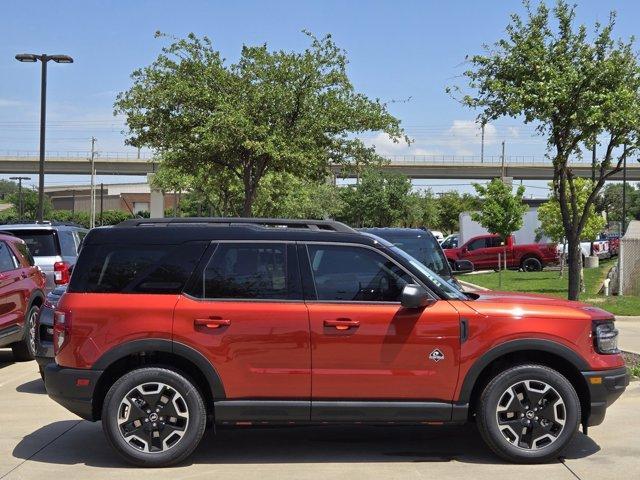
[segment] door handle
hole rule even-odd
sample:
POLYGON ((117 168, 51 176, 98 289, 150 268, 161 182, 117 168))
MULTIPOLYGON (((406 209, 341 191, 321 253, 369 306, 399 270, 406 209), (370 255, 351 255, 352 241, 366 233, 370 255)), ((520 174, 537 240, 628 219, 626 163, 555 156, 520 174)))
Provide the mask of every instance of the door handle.
POLYGON ((332 327, 338 330, 347 330, 351 328, 355 328, 359 327, 360 321, 341 318, 342 319, 330 320, 323 321, 324 327, 332 327))
POLYGON ((224 319, 217 317, 210 318, 198 318, 194 320, 194 327, 203 327, 211 329, 217 329, 217 328, 229 326, 232 322, 228 319, 224 319))

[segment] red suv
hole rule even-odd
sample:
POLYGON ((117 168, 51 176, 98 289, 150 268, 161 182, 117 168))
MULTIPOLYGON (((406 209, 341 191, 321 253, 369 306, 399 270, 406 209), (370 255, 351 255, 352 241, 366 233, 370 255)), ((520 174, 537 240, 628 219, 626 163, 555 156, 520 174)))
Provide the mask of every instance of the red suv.
POLYGON ((617 332, 612 314, 584 304, 540 296, 488 292, 481 295, 464 293, 391 243, 336 222, 251 219, 141 219, 91 231, 86 238, 68 288, 54 315, 55 362, 45 368, 46 388, 52 398, 86 420, 100 420, 110 444, 128 461, 143 466, 165 466, 185 459, 197 446, 207 425, 282 425, 338 423, 431 424, 477 422, 483 438, 498 455, 517 462, 538 462, 557 457, 579 429, 603 422, 606 408, 624 391, 630 377, 617 347, 617 332))
POLYGON ((35 330, 37 316, 44 299, 45 277, 39 268, 34 265, 33 259, 24 241, 8 233, 0 233, 0 348, 8 346, 12 348, 14 359, 18 361, 33 360, 35 353, 35 330))

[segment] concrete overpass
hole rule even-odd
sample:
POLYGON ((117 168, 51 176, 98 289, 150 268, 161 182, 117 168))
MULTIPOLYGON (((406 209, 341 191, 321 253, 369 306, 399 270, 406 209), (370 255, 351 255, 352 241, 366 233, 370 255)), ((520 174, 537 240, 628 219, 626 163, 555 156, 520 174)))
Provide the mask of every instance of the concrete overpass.
MULTIPOLYGON (((502 176, 502 165, 500 157, 488 156, 481 160, 476 156, 388 156, 389 163, 383 169, 404 174, 413 179, 490 179, 502 176)), ((139 156, 135 153, 100 152, 95 161, 96 173, 102 175, 145 175, 157 171, 158 165, 150 155, 139 156)), ((552 180, 553 169, 550 161, 544 157, 522 156, 510 156, 505 159, 504 175, 519 180, 552 180)), ((89 152, 47 152, 45 170, 47 174, 90 174, 89 152)), ((0 152, 0 174, 36 174, 38 170, 38 152, 0 152)), ((628 161, 627 178, 630 181, 640 181, 640 164, 636 161, 628 161)), ((573 169, 577 176, 591 177, 591 166, 586 160, 579 163, 573 163, 573 169)), ((332 169, 337 178, 352 178, 357 175, 353 172, 346 172, 341 166, 336 166, 332 169)), ((619 173, 613 179, 620 180, 623 174, 619 173)))

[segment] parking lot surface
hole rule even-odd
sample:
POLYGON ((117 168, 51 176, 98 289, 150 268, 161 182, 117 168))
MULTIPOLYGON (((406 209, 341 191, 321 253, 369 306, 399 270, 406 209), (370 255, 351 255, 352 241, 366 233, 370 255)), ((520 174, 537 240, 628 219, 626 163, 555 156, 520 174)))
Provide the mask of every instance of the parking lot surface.
POLYGON ((544 465, 513 465, 502 462, 487 449, 473 426, 453 427, 325 427, 218 429, 217 434, 209 430, 195 453, 186 463, 177 467, 158 470, 130 468, 120 460, 107 444, 99 424, 82 421, 48 398, 34 363, 13 363, 10 350, 0 350, 0 479, 116 480, 128 478, 179 479, 305 479, 493 479, 525 480, 580 479, 638 479, 640 470, 640 382, 634 382, 608 412, 604 425, 591 429, 589 437, 580 433, 566 453, 566 458, 544 465))

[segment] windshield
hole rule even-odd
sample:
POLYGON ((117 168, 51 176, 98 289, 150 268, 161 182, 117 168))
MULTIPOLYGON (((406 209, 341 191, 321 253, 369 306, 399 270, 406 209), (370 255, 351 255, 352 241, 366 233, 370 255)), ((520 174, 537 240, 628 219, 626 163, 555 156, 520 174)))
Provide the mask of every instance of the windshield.
POLYGON ((393 246, 388 248, 399 256, 406 260, 431 282, 439 288, 445 295, 447 299, 469 300, 468 296, 461 291, 454 285, 427 267, 402 249, 395 246, 393 246))

